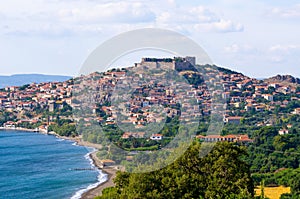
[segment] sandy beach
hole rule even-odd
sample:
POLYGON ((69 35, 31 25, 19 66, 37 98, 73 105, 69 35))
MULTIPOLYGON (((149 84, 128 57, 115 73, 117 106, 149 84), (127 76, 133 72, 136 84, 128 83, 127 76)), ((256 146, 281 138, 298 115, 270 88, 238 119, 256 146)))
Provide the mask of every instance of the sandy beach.
POLYGON ((99 159, 96 155, 97 151, 94 152, 90 154, 90 158, 91 157, 93 161, 95 166, 96 166, 100 169, 105 173, 107 174, 107 181, 104 182, 99 185, 95 188, 92 189, 88 191, 82 195, 81 199, 93 199, 97 196, 101 195, 103 189, 114 186, 113 179, 115 178, 117 170, 113 167, 106 167, 102 168, 102 165, 99 159))
POLYGON ((82 194, 81 199, 93 199, 97 196, 101 195, 103 189, 114 186, 113 179, 115 178, 117 170, 115 167, 104 167, 97 156, 97 154, 98 150, 102 148, 102 145, 98 144, 91 143, 86 141, 83 141, 81 137, 73 137, 75 138, 70 137, 66 137, 57 135, 55 132, 51 132, 48 134, 51 134, 63 139, 75 141, 78 145, 82 146, 95 148, 97 150, 90 154, 90 158, 92 159, 94 165, 104 173, 107 174, 107 180, 96 187, 82 194))
POLYGON ((73 137, 75 138, 70 137, 66 137, 57 135, 55 132, 51 132, 48 134, 51 134, 63 139, 75 141, 78 145, 82 146, 95 148, 97 150, 90 154, 90 158, 92 159, 94 165, 104 173, 107 174, 107 180, 96 187, 82 194, 81 199, 93 199, 97 196, 101 195, 103 189, 114 186, 113 179, 115 178, 117 170, 115 167, 104 167, 103 169, 103 166, 100 160, 97 156, 97 154, 98 150, 102 148, 102 145, 98 144, 91 143, 86 141, 83 141, 81 137, 73 137))
POLYGON ((102 145, 100 144, 91 143, 86 141, 84 141, 83 142, 82 137, 71 137, 61 136, 54 132, 50 132, 47 134, 52 135, 53 135, 61 139, 69 140, 73 141, 77 143, 77 145, 88 147, 94 148, 98 150, 102 148, 102 145))

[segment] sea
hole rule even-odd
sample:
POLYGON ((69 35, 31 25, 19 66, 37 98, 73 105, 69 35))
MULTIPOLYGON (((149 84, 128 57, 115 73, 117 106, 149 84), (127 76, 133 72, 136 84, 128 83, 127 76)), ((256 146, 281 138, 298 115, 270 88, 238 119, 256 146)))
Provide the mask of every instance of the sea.
POLYGON ((95 168, 92 161, 88 155, 96 149, 76 145, 76 143, 68 140, 61 139, 51 135, 45 135, 37 133, 9 130, 0 130, 0 199, 15 199, 19 198, 26 199, 79 199, 83 193, 95 187, 107 179, 107 175, 95 168))

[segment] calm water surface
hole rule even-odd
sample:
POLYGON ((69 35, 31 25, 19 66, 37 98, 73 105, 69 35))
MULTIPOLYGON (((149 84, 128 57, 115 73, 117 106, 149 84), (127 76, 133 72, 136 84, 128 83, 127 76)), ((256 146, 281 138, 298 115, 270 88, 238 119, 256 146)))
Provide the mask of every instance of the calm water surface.
POLYGON ((81 193, 86 191, 87 187, 91 188, 97 185, 101 180, 105 180, 106 176, 100 173, 96 170, 83 170, 79 171, 73 169, 80 168, 89 168, 93 167, 87 154, 93 150, 82 146, 76 146, 73 142, 60 139, 53 136, 19 131, 8 131, 0 130, 0 199, 14 199, 18 198, 27 199, 52 199, 79 198, 81 193))

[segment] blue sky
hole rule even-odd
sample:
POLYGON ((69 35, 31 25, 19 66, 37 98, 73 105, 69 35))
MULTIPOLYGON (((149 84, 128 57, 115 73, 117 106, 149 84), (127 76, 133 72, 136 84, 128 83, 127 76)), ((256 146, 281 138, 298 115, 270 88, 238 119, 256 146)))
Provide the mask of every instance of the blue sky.
POLYGON ((31 73, 58 74, 75 76, 88 55, 99 45, 106 40, 122 32, 140 28, 152 27, 157 28, 164 28, 176 31, 185 35, 197 42, 208 54, 215 64, 236 70, 252 77, 266 77, 278 74, 291 74, 300 78, 300 2, 293 0, 286 1, 278 0, 268 1, 252 0, 215 0, 205 1, 189 0, 185 1, 167 0, 129 0, 125 1, 93 0, 12 0, 0 3, 0 75, 6 75, 20 73, 31 73))

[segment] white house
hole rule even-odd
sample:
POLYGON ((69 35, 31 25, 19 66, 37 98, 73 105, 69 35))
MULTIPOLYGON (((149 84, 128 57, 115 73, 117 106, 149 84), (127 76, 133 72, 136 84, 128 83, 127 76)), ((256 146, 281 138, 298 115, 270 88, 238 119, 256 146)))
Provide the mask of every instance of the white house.
POLYGON ((150 138, 152 140, 162 140, 163 139, 163 135, 159 134, 152 134, 150 138))
POLYGON ((294 114, 298 114, 299 116, 300 112, 300 108, 295 108, 297 109, 293 109, 295 110, 291 113, 294 114))
POLYGON ((285 129, 281 129, 281 131, 280 129, 278 133, 280 134, 278 135, 284 135, 289 133, 289 130, 285 129))
POLYGON ((15 128, 15 122, 9 121, 7 122, 3 125, 5 128, 15 128))
POLYGON ((243 117, 237 117, 239 116, 231 117, 225 117, 224 115, 224 119, 223 119, 225 123, 234 124, 239 125, 241 121, 242 118, 243 120, 243 117))
POLYGON ((266 100, 271 101, 273 101, 274 97, 273 99, 273 95, 268 94, 264 94, 262 95, 266 100))

